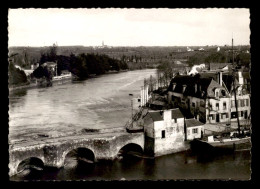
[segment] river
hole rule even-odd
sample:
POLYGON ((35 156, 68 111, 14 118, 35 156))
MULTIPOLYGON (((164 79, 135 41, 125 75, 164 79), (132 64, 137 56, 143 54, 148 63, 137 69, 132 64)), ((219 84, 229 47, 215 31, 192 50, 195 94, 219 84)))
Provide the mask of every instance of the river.
MULTIPOLYGON (((131 115, 131 99, 130 92, 135 97, 140 96, 140 89, 143 84, 144 78, 156 77, 156 69, 149 69, 147 70, 140 70, 103 75, 99 77, 77 82, 68 82, 61 84, 55 84, 51 87, 43 88, 23 89, 11 91, 9 95, 9 143, 12 144, 33 141, 43 135, 49 138, 71 135, 76 136, 81 134, 84 129, 91 128, 100 129, 104 128, 123 127, 131 115)), ((50 180, 118 180, 122 179, 131 180, 184 179, 236 179, 248 180, 250 177, 250 172, 251 156, 249 151, 232 154, 228 154, 215 157, 209 161, 200 161, 198 157, 187 153, 182 153, 172 154, 152 159, 127 159, 101 162, 84 169, 77 167, 75 161, 71 160, 68 166, 58 170, 45 170, 39 175, 36 174, 31 176, 17 175, 11 178, 11 180, 25 180, 29 179, 50 180)))

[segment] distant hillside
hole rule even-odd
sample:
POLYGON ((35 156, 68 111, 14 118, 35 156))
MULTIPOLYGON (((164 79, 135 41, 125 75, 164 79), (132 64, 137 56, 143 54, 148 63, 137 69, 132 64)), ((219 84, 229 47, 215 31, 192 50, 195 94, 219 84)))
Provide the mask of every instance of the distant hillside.
MULTIPOLYGON (((57 51, 57 55, 71 56, 71 54, 78 55, 84 53, 103 54, 107 55, 111 58, 121 60, 129 64, 129 67, 139 67, 144 65, 140 63, 145 63, 153 66, 159 62, 179 60, 187 61, 191 64, 197 63, 202 61, 211 54, 217 51, 218 46, 190 46, 189 48, 194 51, 188 51, 186 46, 160 47, 148 47, 144 46, 136 47, 99 47, 71 46, 58 46, 57 51), (198 51, 203 47, 204 51, 198 51)), ((28 67, 35 62, 39 62, 41 55, 48 51, 49 47, 9 47, 9 56, 12 54, 19 53, 13 57, 15 64, 19 65, 22 67, 28 67)), ((234 49, 238 52, 242 52, 247 50, 250 51, 250 46, 235 46, 234 49)), ((231 48, 230 46, 220 46, 220 52, 227 53, 231 48)))

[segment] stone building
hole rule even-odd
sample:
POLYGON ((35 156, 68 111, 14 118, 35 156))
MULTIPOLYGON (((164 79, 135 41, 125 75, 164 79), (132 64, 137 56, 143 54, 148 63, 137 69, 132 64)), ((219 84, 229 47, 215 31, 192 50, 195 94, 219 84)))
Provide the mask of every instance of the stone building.
POLYGON ((185 147, 184 143, 185 139, 184 128, 184 117, 182 113, 181 113, 179 109, 169 109, 171 110, 157 111, 150 111, 145 115, 144 119, 145 149, 146 153, 154 156, 158 156, 171 153, 182 151, 185 147))
MULTIPOLYGON (((227 123, 232 121, 236 121, 236 117, 237 115, 236 111, 234 98, 235 98, 233 90, 234 88, 233 82, 232 75, 228 74, 223 75, 222 71, 215 73, 204 73, 198 74, 194 76, 185 76, 177 75, 172 79, 168 89, 168 103, 176 107, 179 107, 184 110, 188 113, 190 113, 190 118, 195 117, 204 123, 227 123)), ((243 120, 247 119, 250 114, 250 95, 244 85, 243 81, 243 75, 238 71, 235 81, 237 102, 238 104, 238 113, 239 119, 243 120)))

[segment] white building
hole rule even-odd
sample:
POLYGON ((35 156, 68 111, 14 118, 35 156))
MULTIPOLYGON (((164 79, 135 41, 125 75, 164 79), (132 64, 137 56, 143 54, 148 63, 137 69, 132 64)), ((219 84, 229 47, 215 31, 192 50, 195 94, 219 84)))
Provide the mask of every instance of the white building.
POLYGON ((184 143, 185 139, 184 128, 184 117, 179 109, 171 109, 169 110, 148 112, 144 119, 144 123, 145 145, 145 149, 146 153, 156 156, 182 151, 185 147, 184 143))
POLYGON ((203 136, 204 132, 204 126, 203 126, 204 124, 197 120, 193 118, 191 119, 185 119, 186 133, 186 139, 188 140, 192 140, 196 138, 201 138, 203 136))

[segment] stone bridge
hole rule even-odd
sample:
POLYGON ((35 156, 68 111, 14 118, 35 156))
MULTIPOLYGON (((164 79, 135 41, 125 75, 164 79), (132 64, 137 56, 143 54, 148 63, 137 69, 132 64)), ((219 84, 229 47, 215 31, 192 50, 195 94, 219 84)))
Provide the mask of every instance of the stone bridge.
POLYGON ((42 141, 37 141, 31 142, 27 144, 25 143, 14 145, 10 145, 9 150, 9 176, 15 175, 18 171, 18 167, 20 163, 28 159, 32 158, 36 158, 41 161, 46 166, 55 167, 59 168, 64 166, 65 159, 67 154, 73 150, 81 148, 84 148, 93 152, 94 156, 94 162, 103 159, 112 160, 116 158, 119 152, 123 147, 131 145, 136 146, 144 150, 144 133, 132 133, 122 132, 120 133, 112 133, 108 134, 104 133, 75 136, 70 136, 59 138, 49 139, 42 141))

